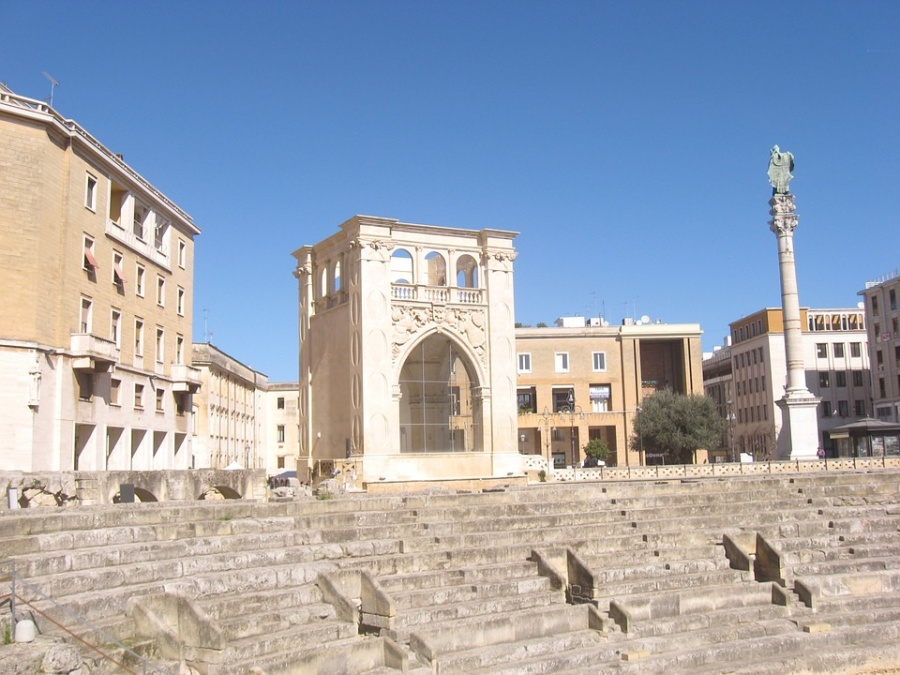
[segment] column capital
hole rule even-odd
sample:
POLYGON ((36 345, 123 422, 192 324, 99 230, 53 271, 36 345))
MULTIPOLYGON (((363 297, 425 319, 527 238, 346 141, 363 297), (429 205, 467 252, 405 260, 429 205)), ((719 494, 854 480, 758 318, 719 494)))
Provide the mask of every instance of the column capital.
POLYGON ((789 193, 784 194, 780 193, 775 193, 769 201, 770 209, 770 214, 772 218, 769 222, 771 231, 777 235, 792 234, 798 223, 798 216, 795 212, 794 195, 789 193))

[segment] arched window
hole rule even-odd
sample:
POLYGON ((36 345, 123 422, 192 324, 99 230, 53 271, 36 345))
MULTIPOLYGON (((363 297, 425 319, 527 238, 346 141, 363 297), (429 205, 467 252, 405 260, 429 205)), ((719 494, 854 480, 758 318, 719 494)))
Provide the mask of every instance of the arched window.
POLYGON ((342 290, 342 280, 341 276, 342 272, 342 268, 341 261, 337 260, 334 265, 333 278, 334 292, 338 292, 342 290))
POLYGON ((477 263, 471 255, 466 254, 459 257, 457 261, 456 270, 456 286, 462 288, 478 288, 478 268, 477 263))
POLYGON ((409 284, 412 283, 414 273, 412 256, 406 249, 396 249, 392 255, 391 260, 391 283, 409 284))
POLYGON ((425 257, 425 277, 422 281, 423 285, 438 286, 446 286, 447 282, 446 275, 446 263, 444 257, 435 251, 431 251, 425 257))
POLYGON ((399 383, 402 394, 399 401, 400 437, 400 452, 422 453, 427 452, 463 452, 480 450, 481 406, 476 394, 478 384, 473 366, 461 350, 445 335, 435 334, 427 337, 415 347, 406 359, 401 370, 399 383))
POLYGON ((321 268, 319 278, 319 297, 324 298, 329 295, 328 280, 328 266, 324 264, 321 268))

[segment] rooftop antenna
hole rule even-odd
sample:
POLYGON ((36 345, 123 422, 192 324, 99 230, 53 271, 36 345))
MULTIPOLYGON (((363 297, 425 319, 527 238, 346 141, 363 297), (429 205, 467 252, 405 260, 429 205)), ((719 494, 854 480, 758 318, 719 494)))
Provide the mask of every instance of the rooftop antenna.
POLYGON ((44 71, 43 70, 42 74, 50 83, 51 87, 49 101, 49 105, 52 109, 53 106, 54 90, 59 85, 58 81, 53 78, 48 72, 44 71))
POLYGON ((211 344, 213 334, 209 331, 208 326, 208 309, 204 308, 203 312, 204 316, 204 340, 207 344, 211 344))

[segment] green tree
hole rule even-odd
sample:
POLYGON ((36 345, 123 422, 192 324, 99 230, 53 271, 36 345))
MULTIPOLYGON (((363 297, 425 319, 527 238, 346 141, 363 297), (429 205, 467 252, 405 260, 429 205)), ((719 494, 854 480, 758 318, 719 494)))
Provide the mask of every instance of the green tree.
POLYGON ((609 455, 609 448, 606 442, 601 439, 591 439, 582 447, 586 456, 605 463, 609 455))
POLYGON ((635 431, 632 441, 634 447, 643 447, 645 452, 665 453, 667 463, 687 464, 694 462, 694 450, 716 448, 724 429, 724 422, 717 413, 715 402, 710 397, 676 394, 669 390, 663 390, 645 398, 634 421, 635 431))

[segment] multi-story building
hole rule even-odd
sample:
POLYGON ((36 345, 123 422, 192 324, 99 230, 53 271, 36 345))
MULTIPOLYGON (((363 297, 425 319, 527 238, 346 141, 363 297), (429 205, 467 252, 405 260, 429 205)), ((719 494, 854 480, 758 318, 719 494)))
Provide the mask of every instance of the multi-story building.
MULTIPOLYGON (((869 364, 864 311, 858 308, 820 309, 801 308, 802 337, 807 389, 821 400, 818 409, 818 430, 821 447, 831 454, 835 451, 829 433, 831 429, 868 414, 871 400, 869 364)), ((758 459, 784 459, 776 456, 776 441, 782 430, 782 415, 777 403, 784 395, 786 372, 783 314, 780 308, 767 308, 731 323, 731 354, 734 392, 728 414, 733 415, 732 427, 737 451, 754 455, 758 459)))
POLYGON ((622 466, 658 463, 662 458, 642 455, 640 443, 632 438, 634 418, 644 397, 659 390, 667 389, 684 394, 702 394, 701 331, 698 324, 664 324, 627 321, 625 326, 609 326, 594 318, 587 326, 584 317, 567 317, 557 321, 557 327, 516 328, 518 415, 518 443, 520 453, 542 455, 558 468, 582 464, 584 458, 583 447, 591 438, 604 440, 611 451, 607 465, 622 466))
POLYGON ((730 336, 723 347, 716 348, 711 354, 704 354, 702 366, 703 371, 704 393, 715 402, 718 414, 726 423, 719 448, 710 449, 711 461, 735 461, 739 460, 734 432, 734 413, 732 403, 734 399, 734 384, 730 340, 730 336))
MULTIPOLYGON (((265 456, 265 465, 268 475, 273 475, 285 470, 296 470, 299 454, 299 383, 294 382, 286 383, 269 383, 266 393, 265 411, 267 431, 266 435, 267 441, 265 456)), ((301 477, 305 479, 307 475, 301 471, 301 477)))
POLYGON ((885 422, 900 422, 900 311, 898 311, 898 295, 900 295, 900 269, 866 284, 865 290, 858 293, 865 298, 865 307, 868 327, 869 351, 872 368, 874 408, 874 417, 885 422))
POLYGON ((240 362, 209 343, 194 343, 192 347, 192 362, 201 374, 202 387, 195 397, 194 450, 194 468, 266 468, 266 449, 267 427, 265 420, 267 377, 240 362))
POLYGON ((191 217, 71 119, 65 119, 45 103, 20 96, 0 86, 0 286, 4 306, 0 318, 0 450, 5 468, 29 471, 187 468, 190 464, 190 411, 199 376, 190 366, 194 238, 199 232, 191 217))

